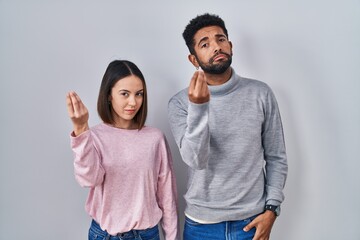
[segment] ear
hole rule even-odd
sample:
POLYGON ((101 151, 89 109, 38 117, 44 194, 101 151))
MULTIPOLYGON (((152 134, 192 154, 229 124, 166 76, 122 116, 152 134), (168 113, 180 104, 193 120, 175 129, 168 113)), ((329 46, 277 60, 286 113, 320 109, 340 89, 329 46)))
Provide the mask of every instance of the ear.
POLYGON ((231 41, 229 41, 230 48, 231 50, 231 54, 232 52, 232 50, 233 46, 231 41))
POLYGON ((192 63, 194 67, 198 68, 199 67, 199 63, 198 63, 196 58, 195 55, 191 54, 188 55, 188 60, 192 63))

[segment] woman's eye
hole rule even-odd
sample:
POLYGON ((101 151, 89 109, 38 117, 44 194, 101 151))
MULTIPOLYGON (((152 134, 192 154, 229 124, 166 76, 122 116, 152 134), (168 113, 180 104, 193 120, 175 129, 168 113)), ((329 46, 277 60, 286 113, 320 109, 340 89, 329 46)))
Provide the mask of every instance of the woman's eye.
POLYGON ((119 93, 123 96, 127 96, 126 97, 130 95, 126 92, 121 92, 123 93, 119 93))
POLYGON ((140 92, 135 95, 139 96, 143 96, 145 94, 142 92, 140 92))

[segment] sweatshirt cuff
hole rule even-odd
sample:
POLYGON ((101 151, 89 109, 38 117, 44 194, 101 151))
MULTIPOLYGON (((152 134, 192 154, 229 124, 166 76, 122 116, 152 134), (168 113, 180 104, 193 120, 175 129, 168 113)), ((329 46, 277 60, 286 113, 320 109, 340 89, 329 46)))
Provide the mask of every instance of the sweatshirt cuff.
POLYGON ((270 205, 279 206, 281 205, 281 202, 277 200, 268 200, 267 202, 266 200, 266 205, 270 205))
POLYGON ((77 136, 76 137, 73 131, 70 133, 71 146, 73 147, 82 142, 87 138, 88 138, 90 134, 90 130, 88 130, 84 132, 77 136))
POLYGON ((194 103, 190 101, 189 100, 188 111, 188 120, 193 121, 195 121, 204 116, 204 113, 207 113, 209 108, 209 102, 204 103, 200 104, 194 103))

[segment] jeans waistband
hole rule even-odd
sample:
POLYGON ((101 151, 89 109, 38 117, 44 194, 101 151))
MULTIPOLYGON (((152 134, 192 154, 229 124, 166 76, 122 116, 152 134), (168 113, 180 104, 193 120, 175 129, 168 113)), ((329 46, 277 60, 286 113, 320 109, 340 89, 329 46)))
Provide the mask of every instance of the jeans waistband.
POLYGON ((106 237, 113 237, 130 238, 135 238, 139 236, 139 232, 142 230, 133 230, 126 232, 116 234, 115 236, 111 235, 106 231, 102 230, 99 224, 94 220, 92 220, 91 225, 91 226, 90 230, 92 231, 99 236, 106 237))
POLYGON ((131 239, 137 238, 150 235, 150 236, 155 235, 155 236, 159 234, 158 230, 158 226, 156 225, 153 227, 147 229, 141 230, 131 230, 127 232, 119 233, 115 235, 111 235, 106 231, 102 230, 99 224, 94 220, 92 220, 90 229, 88 230, 92 232, 92 233, 102 237, 103 238, 107 240, 118 239, 122 240, 131 239))

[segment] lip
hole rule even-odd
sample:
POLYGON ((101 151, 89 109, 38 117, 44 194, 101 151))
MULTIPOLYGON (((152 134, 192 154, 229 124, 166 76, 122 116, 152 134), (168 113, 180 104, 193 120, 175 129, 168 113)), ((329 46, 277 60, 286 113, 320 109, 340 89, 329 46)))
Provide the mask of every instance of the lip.
POLYGON ((127 110, 126 108, 124 111, 129 114, 131 114, 135 113, 135 109, 127 110))
POLYGON ((223 60, 221 59, 225 59, 228 57, 224 54, 220 54, 216 55, 213 59, 214 61, 223 60))

